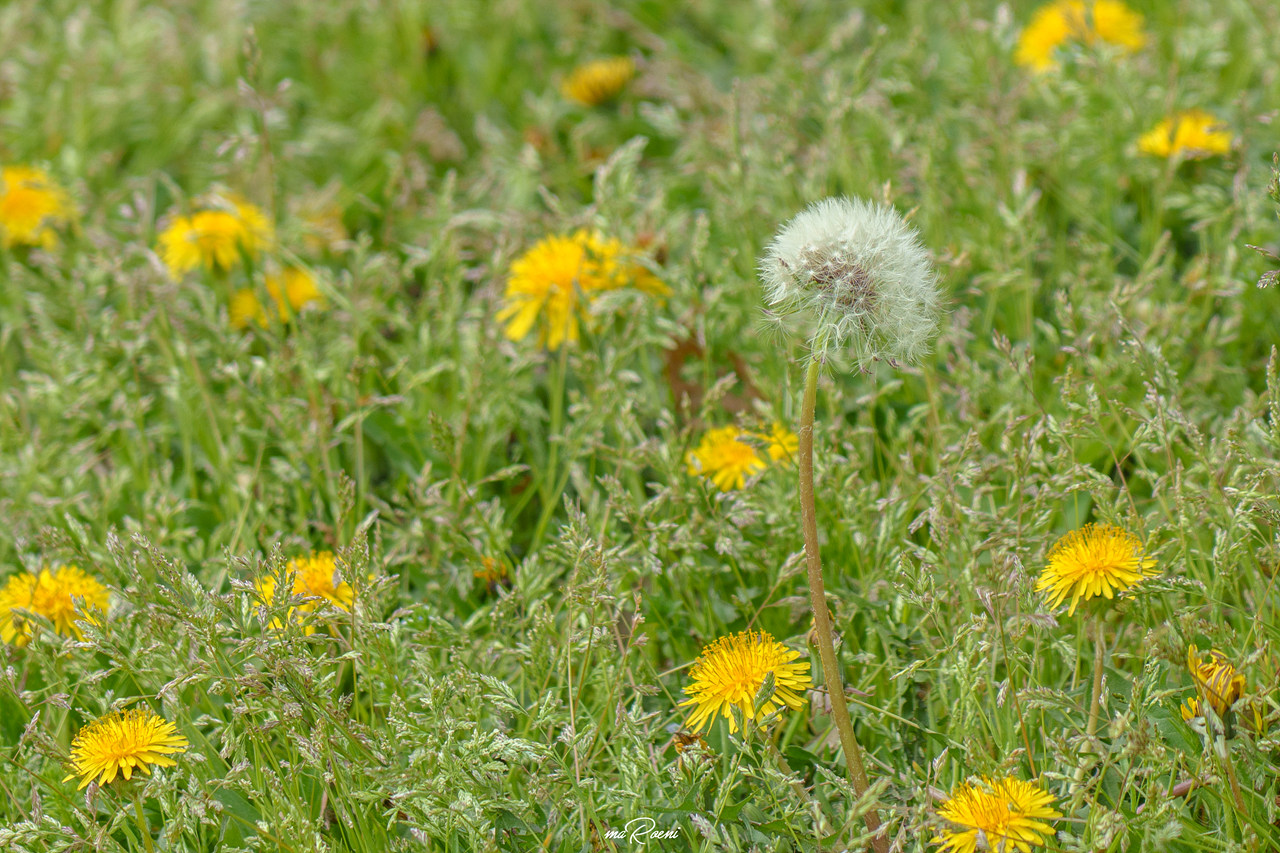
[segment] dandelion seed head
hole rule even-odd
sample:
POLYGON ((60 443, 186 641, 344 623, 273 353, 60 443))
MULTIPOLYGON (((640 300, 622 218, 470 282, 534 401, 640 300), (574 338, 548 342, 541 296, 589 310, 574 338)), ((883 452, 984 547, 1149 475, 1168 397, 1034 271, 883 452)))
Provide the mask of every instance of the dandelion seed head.
POLYGON ((859 199, 830 198, 815 203, 787 223, 773 239, 759 265, 767 304, 774 314, 800 320, 820 348, 845 346, 861 368, 876 360, 915 363, 928 352, 937 332, 941 298, 936 271, 916 232, 893 208, 859 199))

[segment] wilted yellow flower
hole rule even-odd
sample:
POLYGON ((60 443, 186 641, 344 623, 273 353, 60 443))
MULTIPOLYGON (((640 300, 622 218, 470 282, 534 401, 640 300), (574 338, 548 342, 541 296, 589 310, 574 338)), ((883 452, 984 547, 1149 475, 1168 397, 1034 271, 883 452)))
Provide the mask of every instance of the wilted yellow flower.
POLYGON ((767 442, 767 451, 771 460, 775 462, 781 461, 785 462, 793 460, 798 448, 798 436, 780 423, 774 423, 769 434, 760 434, 760 438, 767 442))
POLYGON ((731 425, 708 431, 702 438, 698 447, 685 455, 688 474, 705 477, 713 482, 720 490, 725 492, 743 487, 747 478, 764 470, 767 464, 753 445, 743 440, 751 436, 737 427, 731 425))
POLYGON ((1130 52, 1140 50, 1146 42, 1142 16, 1117 0, 1057 0, 1038 10, 1020 36, 1015 58, 1016 63, 1042 72, 1056 66, 1055 55, 1058 49, 1071 41, 1089 46, 1100 42, 1116 46, 1130 52))
POLYGON ((0 167, 0 246, 6 249, 24 245, 52 248, 58 241, 54 229, 68 222, 74 211, 68 196, 43 170, 20 166, 0 167))
MULTIPOLYGON (((333 552, 324 551, 291 560, 286 567, 286 575, 292 574, 294 578, 291 593, 292 597, 303 597, 303 601, 295 606, 290 606, 285 615, 291 619, 295 618, 295 610, 308 613, 316 611, 327 602, 342 611, 350 612, 354 603, 354 592, 350 584, 342 580, 333 552)), ((271 604, 276 594, 277 577, 269 574, 258 578, 255 584, 258 601, 265 606, 271 604)), ((273 619, 270 626, 276 630, 284 627, 280 619, 273 619)), ((306 626, 304 630, 307 634, 313 633, 314 628, 306 626)))
POLYGON ((633 255, 620 241, 580 229, 569 236, 548 236, 513 262, 507 284, 505 296, 506 305, 498 312, 497 319, 506 324, 506 336, 512 340, 521 340, 538 324, 541 344, 553 350, 579 339, 579 318, 597 293, 629 286, 651 294, 666 293, 666 287, 633 259, 633 255))
POLYGON ((1155 575, 1155 560, 1144 555, 1141 540, 1127 532, 1110 524, 1090 524, 1059 539, 1047 554, 1047 563, 1036 585, 1036 591, 1048 591, 1048 607, 1056 607, 1069 595, 1071 600, 1068 615, 1072 615, 1080 599, 1088 600, 1100 596, 1110 599, 1144 579, 1155 575))
POLYGON ((1237 670, 1223 653, 1215 649, 1210 651, 1207 661, 1202 656, 1194 643, 1188 647, 1187 662, 1198 696, 1187 699, 1180 709, 1183 719, 1190 723, 1195 717, 1203 717, 1206 702, 1224 724, 1226 736, 1231 737, 1233 728, 1233 709, 1237 711, 1246 728, 1254 734, 1263 734, 1267 726, 1265 715, 1265 706, 1256 702, 1248 703, 1243 707, 1235 707, 1247 689, 1246 677, 1237 670))
POLYGON ((693 706, 693 712, 685 727, 695 732, 705 725, 709 729, 718 715, 727 718, 730 732, 737 731, 737 723, 730 709, 737 706, 745 719, 756 720, 785 706, 797 711, 804 705, 803 694, 811 685, 808 661, 795 662, 801 654, 778 642, 768 633, 745 631, 715 641, 701 652, 690 673, 693 682, 682 691, 692 697, 680 703, 680 707, 693 706), (769 674, 774 677, 774 693, 756 710, 755 701, 769 674))
POLYGON ((73 564, 58 568, 43 567, 37 574, 25 572, 11 576, 0 592, 0 640, 21 646, 30 641, 35 624, 27 617, 34 615, 46 618, 60 635, 81 638, 83 634, 75 622, 80 619, 95 622, 107 612, 109 605, 109 591, 93 577, 73 564))
MULTIPOLYGON (((270 274, 265 277, 265 287, 275 306, 281 322, 287 322, 308 307, 323 308, 326 303, 314 277, 307 269, 292 267, 279 274, 270 274)), ((267 326, 267 314, 262 304, 252 289, 245 288, 236 291, 232 296, 229 313, 230 325, 236 329, 243 329, 256 322, 260 326, 267 326)))
POLYGON ((201 266, 214 271, 225 272, 241 260, 241 253, 254 257, 267 249, 274 239, 274 231, 261 209, 235 196, 212 200, 207 207, 192 214, 175 216, 159 239, 161 257, 175 279, 201 266))
POLYGON ((169 756, 185 752, 189 741, 177 732, 175 724, 167 721, 147 708, 135 708, 111 713, 81 728, 72 743, 71 766, 73 771, 63 781, 81 777, 80 790, 95 780, 100 785, 110 784, 119 775, 126 781, 131 779, 134 769, 150 775, 150 766, 173 766, 177 763, 169 756))
POLYGON ((1029 853, 1032 847, 1042 847, 1055 830, 1046 822, 1063 816, 1053 808, 1053 796, 1037 785, 1011 777, 997 780, 985 776, 980 783, 966 783, 957 787, 938 812, 939 816, 959 828, 945 830, 931 841, 943 844, 938 853, 975 853, 979 851, 995 851, 1029 853))
POLYGON ((1143 135, 1139 140, 1138 147, 1143 153, 1166 158, 1201 159, 1229 153, 1233 142, 1233 135, 1220 120, 1204 110, 1194 109, 1178 113, 1161 121, 1155 128, 1143 135))
POLYGON ((577 67, 566 77, 561 86, 562 93, 568 98, 586 106, 597 106, 615 98, 632 78, 635 72, 634 62, 628 57, 614 57, 592 61, 577 67))
POLYGON ((1208 660, 1202 659, 1196 646, 1193 644, 1188 647, 1187 663, 1199 695, 1204 699, 1219 717, 1224 717, 1245 692, 1246 682, 1244 675, 1237 671, 1222 652, 1215 649, 1210 651, 1208 660))

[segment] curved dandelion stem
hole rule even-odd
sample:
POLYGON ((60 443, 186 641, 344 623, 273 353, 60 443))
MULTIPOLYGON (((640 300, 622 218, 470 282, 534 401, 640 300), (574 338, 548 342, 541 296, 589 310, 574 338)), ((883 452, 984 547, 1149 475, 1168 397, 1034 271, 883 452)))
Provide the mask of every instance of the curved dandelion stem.
MULTIPOLYGON (((834 647, 831 622, 826 604, 817 529, 813 469, 813 433, 821 356, 817 352, 809 358, 798 434, 799 442, 798 455, 799 488, 809 588, 819 651, 833 715, 846 759, 849 780, 859 798, 865 794, 869 786, 860 748, 858 744, 846 703, 842 678, 834 647)), ((864 816, 868 831, 874 834, 873 846, 877 853, 888 853, 888 839, 880 830, 879 811, 873 807, 864 816)))
POLYGON ((133 793, 133 801, 135 806, 136 816, 136 822, 144 843, 147 853, 154 853, 154 849, 149 826, 144 812, 141 787, 136 787, 133 793))

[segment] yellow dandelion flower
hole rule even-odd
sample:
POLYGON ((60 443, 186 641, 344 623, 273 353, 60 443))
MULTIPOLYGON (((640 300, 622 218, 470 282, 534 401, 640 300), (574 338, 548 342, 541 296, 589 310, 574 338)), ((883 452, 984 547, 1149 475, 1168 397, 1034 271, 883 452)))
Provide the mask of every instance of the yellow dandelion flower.
POLYGON ((513 262, 506 287, 505 306, 497 313, 497 319, 506 324, 505 335, 512 340, 524 339, 537 323, 541 345, 553 350, 579 340, 579 320, 596 293, 630 286, 648 293, 665 293, 667 288, 640 265, 628 260, 630 254, 621 243, 585 229, 566 236, 548 236, 513 262))
POLYGON ((723 492, 742 488, 747 478, 765 470, 766 464, 755 447, 743 440, 750 435, 733 425, 709 430, 702 438, 698 447, 685 455, 688 474, 696 476, 702 476, 710 480, 723 492))
POLYGON ((0 167, 0 247, 8 249, 17 246, 40 246, 47 249, 56 245, 57 237, 54 229, 68 222, 74 211, 68 196, 43 170, 20 166, 0 167))
POLYGON ((1141 541, 1135 536, 1110 524, 1090 524, 1059 539, 1047 554, 1047 563, 1036 585, 1036 591, 1048 591, 1048 607, 1057 607, 1069 595, 1071 600, 1068 615, 1072 615, 1082 597, 1086 601, 1100 595, 1110 599, 1144 579, 1155 575, 1155 560, 1144 555, 1141 541))
POLYGON ((1073 42, 1090 46, 1100 42, 1118 47, 1130 52, 1140 50, 1146 43, 1142 16, 1117 0, 1057 0, 1038 10, 1020 36, 1014 59, 1017 63, 1038 72, 1049 70, 1057 65, 1056 52, 1065 45, 1073 42))
POLYGON ((1139 150, 1144 153, 1165 158, 1200 159, 1228 154, 1233 143, 1233 136, 1221 121, 1208 112, 1198 109, 1180 112, 1163 120, 1154 128, 1140 137, 1138 144, 1139 150))
MULTIPOLYGON (((285 575, 294 575, 291 596, 304 598, 300 604, 290 606, 286 612, 286 617, 293 620, 296 616, 295 611, 309 613, 314 612, 326 603, 346 612, 350 612, 354 603, 354 591, 349 583, 342 580, 333 552, 324 551, 291 560, 286 567, 285 575)), ((278 578, 269 574, 258 578, 255 584, 257 599, 263 605, 271 604, 275 596, 278 578)), ((269 626, 278 630, 285 627, 280 619, 273 619, 269 626)), ((313 633, 314 628, 306 625, 305 634, 313 633)))
POLYGON ((0 592, 0 640, 20 646, 30 641, 35 624, 27 616, 36 615, 49 620, 60 635, 80 638, 84 636, 75 621, 82 619, 94 622, 107 612, 109 605, 109 591, 98 580, 73 564, 56 568, 45 567, 35 574, 24 572, 10 577, 0 592))
POLYGON ((760 438, 767 442, 767 452, 771 460, 775 462, 788 462, 794 459, 795 455, 798 451, 798 436, 780 423, 774 423, 769 434, 759 434, 760 438))
POLYGON ((566 77, 561 86, 562 94, 571 100, 588 107, 598 106, 616 98, 635 74, 635 63, 628 57, 613 57, 589 62, 577 67, 566 77))
POLYGON ((1190 724, 1196 718, 1203 717, 1203 713, 1198 698, 1193 696, 1186 699, 1179 707, 1180 714, 1184 721, 1190 724))
POLYGON ((1053 807, 1053 796, 1035 784, 1012 777, 996 780, 984 776, 980 783, 965 783, 957 787, 938 811, 939 816, 959 828, 942 831, 932 842, 942 844, 939 853, 975 853, 979 851, 998 851, 1028 853, 1032 847, 1044 846, 1046 839, 1053 836, 1054 830, 1047 821, 1062 817, 1053 807))
POLYGON ((598 232, 579 230, 572 237, 582 243, 593 266, 595 287, 599 290, 610 290, 631 287, 652 296, 661 297, 671 294, 669 288, 652 274, 643 264, 637 262, 638 251, 624 244, 616 238, 605 237, 598 232))
POLYGON ((745 631, 717 640, 703 650, 689 673, 693 682, 682 691, 692 697, 680 703, 680 707, 694 706, 686 727, 695 733, 705 725, 709 729, 718 715, 726 718, 731 732, 737 731, 737 723, 731 711, 734 706, 740 709, 744 719, 757 720, 783 707, 798 710, 804 706, 804 693, 811 685, 808 661, 795 661, 801 654, 778 642, 769 633, 745 631), (770 673, 774 678, 774 694, 756 711, 755 700, 770 673))
POLYGON ((241 252, 253 257, 268 249, 274 239, 274 231, 263 212, 252 204, 236 197, 212 200, 207 207, 192 214, 175 216, 159 238, 159 247, 162 260, 176 280, 199 266, 218 272, 228 271, 241 259, 241 252))
POLYGON ((255 323, 260 326, 265 327, 269 321, 265 310, 257 296, 251 288, 239 289, 232 295, 229 306, 229 323, 233 329, 242 330, 255 323))
MULTIPOLYGON (((270 274, 265 277, 265 287, 275 306, 281 322, 286 324, 303 310, 311 307, 323 308, 327 303, 319 289, 315 277, 308 271, 301 268, 288 268, 281 274, 270 274)), ((239 289, 233 294, 229 308, 229 322, 234 329, 243 329, 254 323, 264 327, 268 324, 266 310, 252 289, 239 289)))
POLYGON ((129 781, 136 769, 150 776, 150 766, 173 766, 177 763, 170 756, 185 752, 190 742, 178 733, 175 725, 145 707, 113 712, 81 728, 73 741, 71 751, 71 773, 64 778, 64 782, 77 777, 81 778, 79 790, 95 781, 100 785, 111 784, 118 775, 129 781))

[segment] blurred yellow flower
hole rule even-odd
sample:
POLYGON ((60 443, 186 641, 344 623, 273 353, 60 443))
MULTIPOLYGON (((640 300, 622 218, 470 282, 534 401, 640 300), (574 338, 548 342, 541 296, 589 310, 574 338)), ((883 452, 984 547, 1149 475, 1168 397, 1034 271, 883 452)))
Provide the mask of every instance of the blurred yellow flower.
POLYGON ((511 588, 512 583, 507 563, 485 555, 481 560, 481 567, 473 572, 473 576, 479 581, 483 582, 490 593, 496 593, 499 587, 511 588))
POLYGON ((134 769, 150 775, 150 766, 173 766, 177 763, 169 756, 185 752, 189 744, 188 739, 177 733, 176 724, 167 721, 147 708, 136 708, 111 713, 81 728, 73 741, 71 751, 71 773, 64 778, 64 782, 80 776, 79 790, 95 781, 100 785, 111 784, 119 774, 126 781, 131 779, 134 769))
POLYGON ((775 462, 781 461, 786 462, 793 460, 798 449, 798 436, 780 423, 774 423, 769 434, 759 434, 760 438, 767 442, 767 451, 771 460, 775 462))
POLYGON ((1037 71, 1049 70, 1057 65, 1056 51, 1071 41, 1091 46, 1099 42, 1116 46, 1130 52, 1140 50, 1146 42, 1142 16, 1117 0, 1057 0, 1038 9, 1020 36, 1015 58, 1016 63, 1037 71))
POLYGON ((51 248, 58 242, 54 229, 68 222, 75 211, 66 193, 43 170, 20 166, 0 167, 0 246, 6 249, 25 245, 51 248))
MULTIPOLYGON (((270 274, 265 277, 265 287, 275 306, 281 323, 288 322, 308 307, 323 308, 327 303, 317 285, 315 277, 305 268, 290 267, 281 274, 270 274)), ((229 322, 234 329, 245 329, 252 323, 265 327, 268 321, 266 310, 252 289, 238 289, 232 296, 229 312, 229 322)))
POLYGON ((1233 135, 1219 119, 1204 110, 1191 109, 1162 120, 1156 127, 1141 136, 1138 143, 1139 150, 1147 154, 1167 158, 1200 159, 1229 153, 1233 142, 1233 135))
POLYGON ((943 844, 937 853, 975 853, 979 851, 999 851, 1029 853, 1032 847, 1044 846, 1046 839, 1053 837, 1054 831, 1048 821, 1063 817, 1053 806, 1054 797, 1037 785, 1012 777, 996 780, 984 776, 980 783, 965 783, 954 789, 950 797, 938 810, 938 816, 959 828, 942 831, 932 842, 943 844))
POLYGON ((727 719, 730 732, 737 731, 737 722, 730 709, 737 706, 745 719, 754 721, 784 707, 799 711, 804 705, 804 693, 811 685, 808 661, 795 662, 801 654, 778 642, 769 633, 745 631, 718 639, 702 651, 689 674, 693 682, 682 691, 692 697, 680 703, 680 707, 693 706, 693 711, 685 727, 695 732, 705 726, 709 729, 719 715, 727 719), (756 710, 755 701, 769 674, 774 677, 774 693, 756 710))
MULTIPOLYGON (((324 551, 291 560, 286 567, 285 574, 294 576, 291 592, 291 597, 302 597, 303 601, 286 609, 286 617, 292 620, 296 618, 296 612, 312 613, 327 603, 343 611, 350 612, 354 603, 354 591, 349 583, 342 580, 333 552, 324 551)), ((255 585, 258 602, 263 605, 270 605, 275 597, 277 585, 277 576, 267 574, 257 579, 255 585)), ((280 619, 273 619, 269 626, 278 630, 285 627, 280 619)), ((303 629, 306 634, 314 633, 314 628, 308 625, 303 629)))
POLYGON ((189 215, 176 215, 159 238, 159 248, 162 259, 175 279, 198 267, 225 273, 241 260, 241 253, 254 257, 269 248, 274 239, 274 231, 262 210, 242 199, 233 196, 210 201, 206 208, 189 215))
POLYGON ((109 607, 109 591, 98 580, 73 564, 56 568, 45 567, 35 574, 24 572, 11 576, 0 591, 0 640, 20 646, 27 645, 37 624, 27 618, 32 615, 46 618, 60 635, 82 638, 83 634, 75 622, 81 619, 95 623, 105 615, 109 607))
POLYGON ((632 78, 635 72, 634 62, 628 57, 613 57, 589 62, 577 67, 566 77, 561 86, 562 95, 584 106, 597 106, 615 98, 632 78))
POLYGON ((667 288, 634 259, 634 253, 618 240, 584 230, 578 230, 569 236, 547 236, 512 263, 505 294, 505 304, 496 318, 506 324, 505 335, 512 340, 524 339, 537 323, 541 345, 553 350, 579 340, 579 319, 597 293, 630 286, 649 294, 666 294, 667 288))
POLYGON ((1135 536, 1110 524, 1089 524, 1062 537, 1049 551, 1046 565, 1036 585, 1036 591, 1048 591, 1048 607, 1057 607, 1070 595, 1069 615, 1073 614, 1081 598, 1087 601, 1097 596, 1112 599, 1117 592, 1122 592, 1146 578, 1154 575, 1155 560, 1144 555, 1141 541, 1135 536))
POLYGON ((743 487, 747 478, 764 470, 767 464, 752 444, 744 441, 752 435, 731 425, 710 430, 703 436, 697 448, 687 452, 685 461, 689 475, 705 477, 725 492, 743 487))

